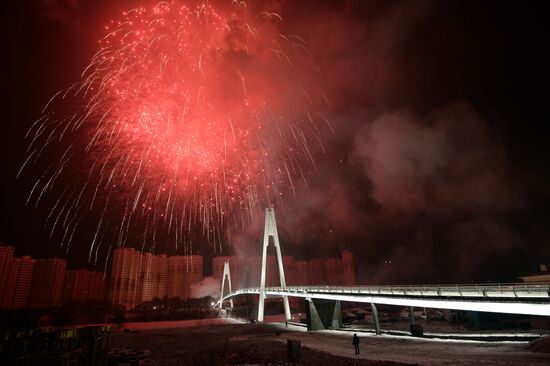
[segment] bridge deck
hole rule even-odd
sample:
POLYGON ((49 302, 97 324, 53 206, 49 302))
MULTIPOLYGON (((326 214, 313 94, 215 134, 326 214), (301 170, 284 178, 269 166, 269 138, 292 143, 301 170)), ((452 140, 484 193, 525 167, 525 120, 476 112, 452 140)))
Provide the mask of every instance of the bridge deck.
MULTIPOLYGON (((265 296, 283 296, 370 303, 403 306, 408 306, 494 312, 550 316, 550 285, 542 284, 480 284, 478 285, 441 285, 419 286, 355 286, 351 287, 343 286, 294 286, 265 288, 265 296)), ((260 288, 245 288, 228 295, 220 301, 225 301, 235 296, 249 294, 260 294, 260 288)))

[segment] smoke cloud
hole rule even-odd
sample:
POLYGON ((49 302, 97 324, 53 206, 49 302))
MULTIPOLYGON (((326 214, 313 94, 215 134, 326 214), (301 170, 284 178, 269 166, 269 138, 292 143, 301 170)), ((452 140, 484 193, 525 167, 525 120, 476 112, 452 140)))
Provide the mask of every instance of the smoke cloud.
MULTIPOLYGON (((287 197, 277 213, 283 251, 306 258, 338 255, 344 249, 352 249, 359 257, 359 281, 366 283, 402 283, 446 281, 484 281, 497 278, 515 281, 518 274, 508 270, 520 260, 527 261, 530 244, 515 215, 530 206, 511 163, 502 129, 498 129, 495 116, 469 100, 470 89, 483 90, 484 86, 467 71, 458 68, 450 70, 438 64, 443 61, 454 66, 453 58, 475 63, 484 62, 463 48, 459 51, 435 34, 455 34, 449 15, 435 3, 427 1, 367 4, 350 1, 339 5, 325 4, 300 12, 288 3, 278 3, 284 18, 297 32, 305 30, 304 38, 323 71, 322 83, 332 106, 330 119, 335 131, 324 135, 327 153, 317 160, 317 171, 305 182, 297 181, 295 196, 287 197), (299 20, 294 24, 291 6, 299 20)), ((235 253, 260 253, 263 218, 260 212, 254 223, 231 240, 235 253)))
POLYGON ((385 113, 376 118, 373 122, 362 126, 354 140, 355 156, 373 185, 373 197, 384 209, 411 212, 430 212, 443 213, 455 210, 474 210, 478 212, 507 209, 514 205, 515 200, 506 179, 505 164, 502 148, 496 143, 484 120, 468 103, 459 102, 432 112, 428 116, 421 118, 404 111, 385 113))
POLYGON ((204 277, 201 282, 191 287, 191 298, 201 298, 209 296, 215 298, 219 298, 221 285, 219 280, 212 277, 204 277))

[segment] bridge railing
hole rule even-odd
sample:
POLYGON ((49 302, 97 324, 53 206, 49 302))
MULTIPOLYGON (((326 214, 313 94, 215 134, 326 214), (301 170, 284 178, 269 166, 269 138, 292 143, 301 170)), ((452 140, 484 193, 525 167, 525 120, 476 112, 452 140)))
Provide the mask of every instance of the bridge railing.
MULTIPOLYGON (((544 284, 481 284, 449 285, 417 285, 395 286, 288 286, 284 288, 280 287, 269 287, 265 289, 268 292, 283 292, 306 293, 310 292, 319 293, 332 293, 339 294, 381 296, 397 296, 401 297, 405 296, 418 297, 450 297, 473 298, 517 298, 550 299, 550 285, 544 284)), ((235 291, 235 294, 252 293, 259 293, 260 288, 249 288, 235 291)))

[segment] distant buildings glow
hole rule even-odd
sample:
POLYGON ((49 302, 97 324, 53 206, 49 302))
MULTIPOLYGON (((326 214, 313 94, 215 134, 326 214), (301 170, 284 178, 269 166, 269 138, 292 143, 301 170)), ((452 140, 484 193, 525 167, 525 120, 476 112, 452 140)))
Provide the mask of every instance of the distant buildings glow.
MULTIPOLYGON (((67 270, 67 260, 59 258, 34 259, 29 256, 14 257, 14 248, 0 243, 0 310, 12 310, 26 308, 46 308, 59 306, 66 303, 81 303, 93 300, 101 301, 108 300, 114 304, 118 304, 129 310, 144 302, 167 297, 185 300, 191 297, 192 287, 200 284, 203 279, 203 257, 198 255, 180 256, 155 255, 130 248, 118 248, 114 250, 110 274, 107 279, 104 273, 82 269, 67 270)), ((356 285, 355 258, 351 252, 345 250, 340 258, 297 260, 292 256, 283 256, 283 264, 288 285, 356 285)), ((223 272, 224 261, 229 260, 233 289, 259 286, 261 260, 261 256, 217 256, 212 259, 212 276, 220 280, 223 272)), ((267 256, 267 286, 279 286, 278 266, 274 256, 267 256)))

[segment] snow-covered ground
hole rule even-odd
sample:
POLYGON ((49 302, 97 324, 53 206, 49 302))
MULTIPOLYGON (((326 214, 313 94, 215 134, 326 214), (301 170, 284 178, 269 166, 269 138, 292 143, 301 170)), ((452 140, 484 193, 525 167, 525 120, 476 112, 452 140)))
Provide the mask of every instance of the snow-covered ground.
MULTIPOLYGON (((503 342, 490 342, 479 340, 426 339, 403 335, 376 335, 369 333, 357 333, 360 338, 361 355, 355 356, 352 345, 353 332, 346 331, 328 330, 313 332, 304 332, 302 327, 296 327, 291 325, 290 328, 297 331, 283 338, 300 340, 303 346, 341 356, 372 360, 390 361, 424 365, 550 365, 550 354, 534 353, 526 349, 528 342, 507 341, 503 342)), ((273 324, 273 326, 282 329, 286 328, 284 324, 273 324)))
POLYGON ((154 329, 187 328, 190 327, 197 327, 201 326, 218 324, 237 323, 242 323, 239 321, 231 319, 217 318, 210 318, 208 319, 184 320, 170 320, 164 321, 142 322, 134 322, 122 323, 120 326, 121 329, 139 330, 154 329))
MULTIPOLYGON (((357 333, 361 338, 361 354, 355 357, 351 341, 353 332, 345 331, 329 331, 307 332, 304 327, 290 325, 286 327, 284 323, 255 324, 246 324, 228 320, 217 320, 172 322, 156 322, 148 325, 131 326, 135 331, 128 333, 113 333, 113 347, 130 347, 151 349, 152 358, 148 364, 153 365, 177 364, 201 354, 233 355, 241 353, 230 357, 253 358, 263 353, 269 358, 270 351, 283 362, 286 358, 286 343, 288 339, 299 340, 303 348, 303 353, 311 360, 305 364, 324 364, 320 361, 331 355, 332 359, 328 364, 350 364, 379 365, 394 362, 398 364, 441 365, 550 365, 550 354, 532 352, 526 349, 527 342, 502 342, 468 341, 436 339, 424 339, 407 336, 383 335, 378 336, 368 333, 357 333)), ((262 357, 256 359, 255 363, 262 363, 262 357)), ((236 358, 231 363, 239 363, 236 358)))

